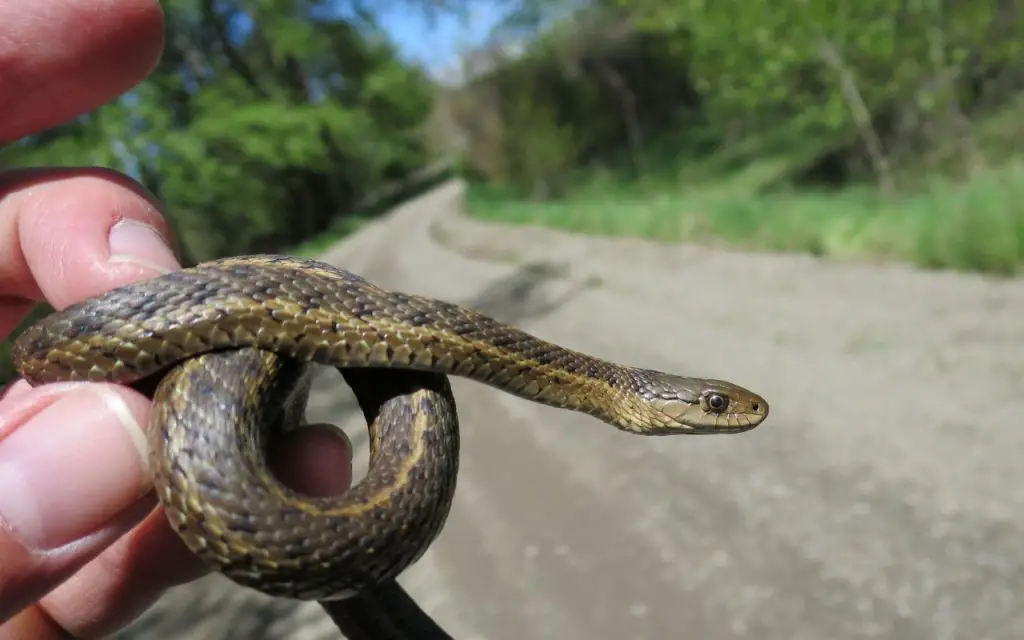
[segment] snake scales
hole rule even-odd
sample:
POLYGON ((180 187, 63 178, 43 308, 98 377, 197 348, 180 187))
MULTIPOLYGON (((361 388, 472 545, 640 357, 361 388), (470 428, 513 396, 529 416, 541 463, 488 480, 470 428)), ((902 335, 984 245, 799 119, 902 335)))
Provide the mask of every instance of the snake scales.
POLYGON ((455 489, 459 447, 457 413, 447 375, 464 376, 538 403, 584 412, 626 432, 644 435, 741 432, 754 428, 769 415, 765 399, 729 382, 685 377, 612 363, 551 344, 472 310, 441 301, 383 290, 358 276, 323 263, 280 256, 247 256, 214 261, 108 292, 42 319, 20 335, 11 352, 18 372, 33 385, 69 380, 108 381, 150 389, 154 400, 149 432, 154 485, 170 522, 194 554, 236 582, 271 595, 322 601, 344 632, 353 638, 448 638, 402 591, 394 579, 425 552, 445 523, 455 489), (299 494, 276 480, 266 467, 264 453, 270 436, 301 421, 310 386, 309 363, 336 366, 354 391, 369 424, 371 458, 367 477, 343 495, 317 499, 299 494))

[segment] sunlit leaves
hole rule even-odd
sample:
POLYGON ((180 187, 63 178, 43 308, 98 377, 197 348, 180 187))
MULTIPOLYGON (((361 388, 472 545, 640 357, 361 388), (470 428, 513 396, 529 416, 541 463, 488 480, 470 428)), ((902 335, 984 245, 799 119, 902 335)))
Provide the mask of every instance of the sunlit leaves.
MULTIPOLYGON (((10 164, 95 164, 119 168, 139 178, 164 201, 165 209, 194 257, 207 258, 289 246, 325 228, 380 186, 385 177, 407 174, 430 161, 419 131, 432 108, 433 86, 422 71, 399 60, 394 46, 374 24, 372 10, 383 5, 329 0, 168 0, 163 3, 167 25, 167 44, 162 60, 149 79, 118 101, 61 129, 10 147, 0 158, 10 164)), ((403 0, 411 12, 441 6, 433 0, 403 0)))

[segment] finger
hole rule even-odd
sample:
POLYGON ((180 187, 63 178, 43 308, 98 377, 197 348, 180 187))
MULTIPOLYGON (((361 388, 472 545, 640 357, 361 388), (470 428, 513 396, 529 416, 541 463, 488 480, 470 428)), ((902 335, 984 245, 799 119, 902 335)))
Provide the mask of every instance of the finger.
POLYGON ((208 572, 199 559, 191 553, 171 527, 162 509, 157 508, 137 527, 112 545, 72 577, 38 602, 35 608, 39 613, 24 612, 48 623, 53 628, 45 637, 60 637, 65 633, 75 637, 107 637, 132 622, 148 609, 170 588, 196 579, 208 572))
MULTIPOLYGON (((135 619, 153 604, 168 588, 198 578, 206 571, 195 556, 191 554, 170 527, 163 511, 158 509, 138 527, 104 551, 68 581, 62 584, 38 603, 40 611, 23 613, 26 620, 18 623, 39 625, 49 630, 43 637, 60 637, 63 632, 76 637, 102 637, 110 635, 135 619)), ((297 490, 312 495, 332 495, 348 489, 352 474, 352 449, 343 432, 329 425, 315 424, 285 434, 270 446, 271 467, 280 479, 297 490)))
POLYGON ((141 426, 148 420, 149 402, 145 397, 129 389, 112 385, 64 383, 5 398, 0 405, 0 621, 6 620, 68 578, 138 522, 151 508, 152 502, 144 500, 150 488, 145 438, 141 426))
POLYGON ((163 16, 159 1, 153 0, 0 0, 0 141, 12 140, 64 122, 94 109, 124 93, 144 78, 158 61, 163 45, 163 16))
POLYGON ((113 288, 180 268, 170 244, 166 222, 144 190, 122 174, 103 169, 21 170, 0 175, 0 295, 5 295, 7 304, 0 304, 0 337, 7 335, 21 320, 29 307, 12 303, 12 299, 46 300, 57 309, 113 288))
POLYGON ((268 463, 274 473, 283 483, 297 491, 311 496, 324 497, 342 493, 350 487, 352 480, 352 444, 342 430, 327 424, 312 424, 299 429, 281 434, 268 448, 268 463))

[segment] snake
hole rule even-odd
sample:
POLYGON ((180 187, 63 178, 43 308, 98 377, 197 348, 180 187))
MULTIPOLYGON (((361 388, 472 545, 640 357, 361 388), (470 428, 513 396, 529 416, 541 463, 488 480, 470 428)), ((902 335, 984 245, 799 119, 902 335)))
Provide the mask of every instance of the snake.
POLYGON ((762 396, 729 381, 684 376, 612 362, 544 340, 473 309, 437 299, 383 289, 356 274, 317 260, 281 255, 252 255, 217 259, 117 288, 47 315, 23 331, 12 344, 12 360, 19 375, 33 386, 66 381, 125 384, 146 393, 153 401, 146 432, 153 486, 167 519, 187 547, 209 567, 241 585, 278 597, 320 601, 347 637, 402 640, 450 638, 404 591, 396 580, 436 540, 450 513, 459 465, 459 422, 449 376, 464 377, 529 401, 587 414, 621 431, 634 435, 725 434, 746 432, 765 421, 770 407, 762 396), (301 427, 315 365, 335 367, 354 393, 368 425, 370 458, 366 476, 340 495, 313 497, 289 488, 270 471, 267 455, 278 433, 301 427))

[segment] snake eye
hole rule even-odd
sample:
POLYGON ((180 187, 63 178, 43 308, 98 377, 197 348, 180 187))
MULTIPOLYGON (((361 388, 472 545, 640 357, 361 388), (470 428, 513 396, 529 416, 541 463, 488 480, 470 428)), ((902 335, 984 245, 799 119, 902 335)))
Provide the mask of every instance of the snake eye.
POLYGON ((710 393, 706 399, 707 405, 710 410, 716 413, 721 413, 727 408, 729 403, 728 400, 725 396, 715 393, 710 393))

